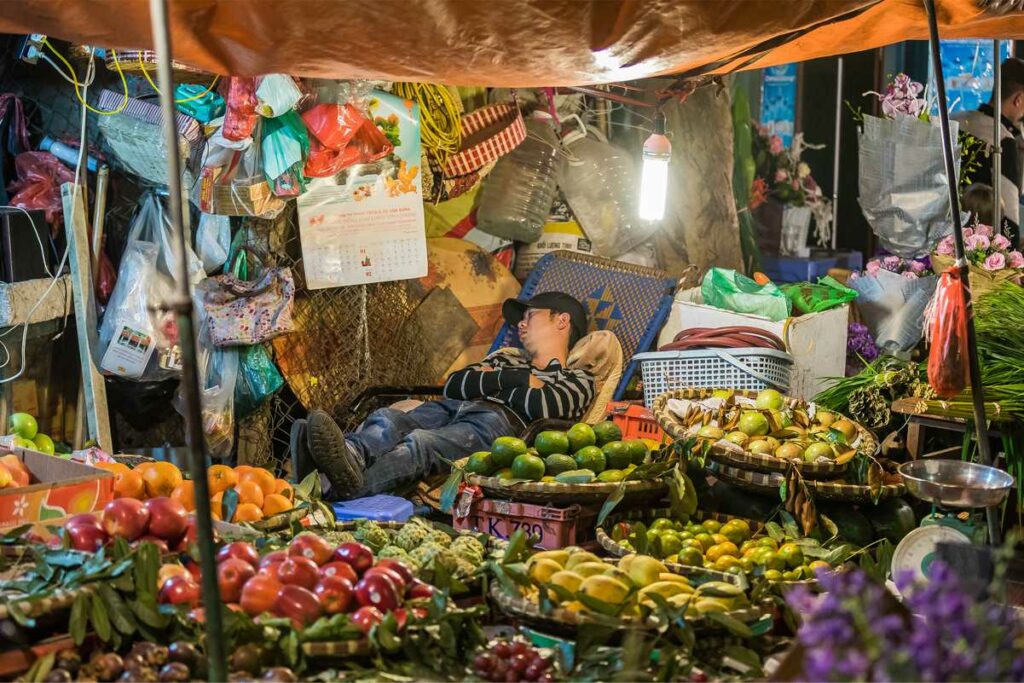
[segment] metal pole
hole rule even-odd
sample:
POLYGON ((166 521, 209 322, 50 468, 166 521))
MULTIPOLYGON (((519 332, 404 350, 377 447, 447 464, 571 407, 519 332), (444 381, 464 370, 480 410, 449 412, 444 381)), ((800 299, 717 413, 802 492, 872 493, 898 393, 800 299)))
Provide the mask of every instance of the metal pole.
POLYGON ((1002 214, 1001 187, 1002 183, 1001 166, 1002 154, 1001 150, 1002 114, 1001 71, 1000 55, 1001 51, 1001 40, 997 39, 993 41, 994 54, 993 61, 993 119, 992 183, 993 187, 993 228, 996 234, 1001 234, 1002 214))
POLYGON ((185 402, 186 442, 190 458, 190 468, 195 492, 196 518, 206 622, 206 653, 209 663, 209 681, 227 681, 220 597, 213 536, 205 447, 202 428, 196 342, 191 295, 189 289, 189 269, 186 254, 187 237, 184 225, 180 160, 178 150, 171 63, 172 53, 167 0, 150 0, 150 7, 154 47, 158 60, 158 82, 160 90, 161 116, 167 157, 169 218, 176 239, 172 239, 178 268, 176 293, 167 308, 176 312, 183 363, 182 385, 185 402))
POLYGON ((837 60, 837 72, 836 115, 834 139, 834 157, 833 164, 832 225, 831 248, 834 252, 837 247, 838 211, 838 197, 840 170, 840 143, 843 109, 843 101, 844 59, 840 55, 837 60))
MULTIPOLYGON (((977 353, 977 344, 971 304, 971 292, 969 284, 969 271, 965 255, 958 195, 958 181, 953 158, 953 143, 951 139, 944 78, 942 68, 937 21, 934 0, 923 0, 928 15, 931 57, 936 76, 936 88, 945 167, 947 178, 954 233, 956 261, 960 273, 967 314, 967 349, 969 373, 975 426, 978 437, 978 448, 983 464, 992 465, 984 403, 984 396, 977 353)), ((986 508, 990 544, 996 545, 1000 539, 999 522, 995 507, 986 508)))

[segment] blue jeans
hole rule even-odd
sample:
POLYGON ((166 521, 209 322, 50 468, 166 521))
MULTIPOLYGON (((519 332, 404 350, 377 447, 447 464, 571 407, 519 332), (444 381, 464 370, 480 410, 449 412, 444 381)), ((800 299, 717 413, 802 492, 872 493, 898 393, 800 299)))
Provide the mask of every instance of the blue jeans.
POLYGON ((402 486, 447 470, 447 465, 441 458, 454 461, 481 450, 487 450, 496 437, 514 434, 514 429, 504 415, 470 401, 442 400, 426 402, 407 413, 389 408, 382 408, 372 413, 354 433, 346 434, 346 441, 360 453, 365 463, 363 488, 359 495, 364 496, 391 491, 402 486))

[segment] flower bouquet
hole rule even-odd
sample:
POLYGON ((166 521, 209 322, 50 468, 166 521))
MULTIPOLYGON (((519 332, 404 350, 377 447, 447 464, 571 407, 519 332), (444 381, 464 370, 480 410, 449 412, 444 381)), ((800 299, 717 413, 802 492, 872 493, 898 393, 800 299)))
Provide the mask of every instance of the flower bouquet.
MULTIPOLYGON (((1010 240, 1002 235, 995 234, 991 226, 980 224, 974 227, 963 228, 962 233, 964 241, 965 253, 969 265, 971 291, 977 296, 990 290, 1003 281, 1012 281, 1019 284, 1024 270, 1024 256, 1020 251, 1013 249, 1010 240)), ((945 271, 955 263, 954 237, 950 235, 940 241, 931 257, 932 262, 937 272, 945 271)))
POLYGON ((923 337, 924 312, 933 295, 937 280, 927 260, 907 259, 894 255, 869 260, 863 274, 852 273, 847 285, 858 292, 857 305, 864 322, 874 336, 877 346, 890 355, 906 355, 923 337))

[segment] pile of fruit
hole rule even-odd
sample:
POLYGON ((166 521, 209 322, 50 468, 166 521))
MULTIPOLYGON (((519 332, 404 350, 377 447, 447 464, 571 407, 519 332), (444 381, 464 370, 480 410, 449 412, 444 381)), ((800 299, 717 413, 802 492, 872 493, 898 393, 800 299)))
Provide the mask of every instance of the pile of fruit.
POLYGON ((748 523, 741 519, 731 519, 723 523, 713 519, 685 522, 662 517, 654 520, 648 526, 638 521, 617 523, 612 529, 610 537, 628 552, 641 550, 668 562, 729 573, 762 575, 771 581, 793 581, 813 578, 819 568, 832 568, 830 564, 822 559, 812 559, 810 554, 827 556, 828 552, 812 539, 797 539, 782 532, 781 540, 768 535, 753 537, 748 523))
MULTIPOLYGON (((38 427, 36 419, 28 413, 15 413, 10 416, 9 423, 9 435, 2 438, 2 445, 12 449, 16 447, 40 452, 50 455, 55 455, 55 444, 49 436, 38 432, 38 427)), ((0 457, 0 489, 21 487, 31 485, 31 475, 19 457, 11 452, 0 457)), ((64 454, 60 457, 70 457, 64 454)))
POLYGON ((573 547, 568 549, 543 551, 531 556, 527 563, 529 577, 534 586, 526 596, 539 601, 540 588, 547 589, 562 609, 577 612, 594 612, 615 615, 623 619, 640 619, 657 605, 651 594, 658 594, 674 607, 685 609, 686 616, 698 617, 709 612, 726 612, 750 606, 743 589, 731 583, 712 581, 695 588, 686 577, 671 573, 661 561, 648 555, 629 554, 619 559, 617 564, 609 564, 587 551, 573 547))
MULTIPOLYGON (((407 565, 394 559, 376 557, 370 548, 358 542, 346 542, 336 546, 314 533, 302 533, 294 538, 287 549, 276 550, 261 556, 251 543, 236 541, 223 546, 218 552, 218 582, 222 600, 232 609, 238 609, 253 617, 268 613, 276 617, 289 619, 296 628, 306 628, 322 616, 346 615, 349 621, 365 633, 382 621, 387 613, 392 612, 401 630, 409 617, 421 618, 426 614, 415 601, 432 597, 435 591, 433 586, 417 578, 407 565)), ((158 594, 160 603, 196 607, 200 604, 200 572, 197 565, 170 563, 162 566, 158 575, 158 594)))
MULTIPOLYGON (((231 522, 257 522, 274 515, 291 510, 294 506, 294 488, 286 480, 276 478, 266 469, 242 465, 233 468, 222 464, 216 464, 208 467, 208 483, 211 496, 211 514, 215 519, 231 522), (224 501, 227 494, 229 502, 224 501)), ((166 495, 180 503, 190 512, 195 510, 195 495, 193 481, 185 479, 179 468, 172 463, 159 461, 144 463, 132 468, 120 463, 98 463, 97 467, 107 469, 115 475, 114 492, 116 498, 132 498, 142 500, 166 495)))
MULTIPOLYGON (((70 517, 64 524, 64 533, 73 549, 85 552, 95 552, 117 538, 122 538, 130 543, 153 542, 162 553, 187 551, 197 538, 196 520, 179 501, 162 495, 145 501, 131 498, 115 499, 107 504, 100 515, 85 513, 70 517)), ((54 542, 60 541, 59 537, 54 537, 54 542)))
POLYGON ((483 563, 485 554, 485 547, 474 535, 468 534, 453 536, 419 518, 412 518, 399 528, 385 527, 373 521, 360 520, 353 531, 325 532, 325 537, 336 543, 359 541, 372 549, 379 558, 397 560, 412 568, 417 574, 429 580, 433 577, 435 565, 443 565, 449 574, 460 579, 465 579, 476 573, 483 563))
POLYGON ((595 482, 619 482, 646 460, 652 448, 657 448, 657 443, 640 440, 623 440, 620 428, 612 422, 606 421, 592 426, 584 423, 575 424, 567 431, 544 431, 539 433, 529 445, 521 439, 513 437, 500 437, 493 442, 491 450, 474 453, 469 458, 464 470, 473 474, 511 480, 541 481, 558 484, 585 484, 595 482))
POLYGON ((683 409, 674 411, 688 430, 688 435, 730 450, 736 450, 798 463, 845 463, 855 454, 859 436, 856 424, 832 412, 817 409, 813 404, 803 407, 790 408, 781 394, 774 389, 760 391, 755 400, 735 394, 730 390, 715 390, 712 399, 721 399, 713 410, 695 402, 688 402, 683 409))
POLYGON ((502 640, 489 645, 486 651, 476 656, 473 662, 473 673, 482 680, 496 683, 528 681, 548 683, 556 679, 550 672, 553 664, 550 658, 544 656, 535 648, 521 640, 510 641, 502 640))

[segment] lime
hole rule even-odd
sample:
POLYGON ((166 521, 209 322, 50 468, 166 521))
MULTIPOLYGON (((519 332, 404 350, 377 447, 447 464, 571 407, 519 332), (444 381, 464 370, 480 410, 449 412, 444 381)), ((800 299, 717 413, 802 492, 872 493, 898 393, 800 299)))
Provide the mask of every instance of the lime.
POLYGON ((614 483, 621 482, 627 475, 623 470, 615 469, 606 469, 599 474, 596 481, 607 483, 614 483))
POLYGON ((695 536, 689 531, 687 530, 680 530, 679 533, 680 538, 684 540, 691 539, 695 536))
POLYGON ((574 457, 578 468, 583 469, 588 469, 598 474, 606 468, 606 459, 605 455, 601 449, 595 446, 585 446, 575 453, 574 457))
POLYGON ((35 437, 32 440, 35 445, 35 450, 50 455, 55 455, 55 445, 52 439, 48 435, 41 433, 37 433, 35 437))
POLYGON ((539 481, 545 475, 545 465, 543 460, 536 456, 528 454, 523 454, 516 457, 512 463, 511 470, 513 478, 535 481, 539 481))
POLYGON ((504 468, 497 471, 493 476, 500 479, 510 480, 514 478, 512 472, 510 468, 504 468))
POLYGON ((765 536, 757 539, 757 543, 762 546, 770 548, 773 550, 778 550, 778 543, 774 539, 769 536, 765 536))
POLYGON ((684 547, 678 554, 678 562, 683 565, 699 567, 703 565, 704 559, 700 551, 690 547, 684 547))
POLYGON ((742 569, 739 559, 731 555, 723 555, 714 561, 712 567, 714 570, 724 572, 728 571, 733 567, 739 567, 742 569))
POLYGON ((749 572, 753 571, 755 564, 751 558, 747 557, 742 557, 744 558, 740 558, 740 564, 745 572, 749 572))
POLYGON ((491 449, 492 457, 492 461, 495 467, 502 468, 508 468, 518 455, 526 454, 528 451, 526 443, 521 439, 514 437, 505 436, 497 438, 493 443, 491 449))
POLYGON ((609 442, 621 440, 622 436, 621 429, 613 422, 609 421, 605 421, 595 425, 592 430, 596 437, 596 443, 602 446, 609 442))
POLYGON ((555 483, 556 481, 555 477, 546 475, 542 477, 540 481, 546 483, 555 483))
POLYGON ((749 537, 749 531, 746 530, 739 526, 731 526, 732 522, 724 524, 720 532, 724 536, 731 542, 738 544, 744 543, 749 537))
POLYGON ((782 576, 783 580, 788 581, 797 581, 801 579, 801 576, 799 570, 783 571, 782 576))
POLYGON ((9 421, 9 427, 10 433, 31 441, 35 437, 38 432, 38 425, 35 417, 27 413, 21 412, 10 414, 9 421))
POLYGON ((628 440, 623 442, 629 451, 631 462, 636 465, 642 465, 648 454, 648 448, 644 441, 640 440, 628 440))
POLYGON ((612 441, 602 446, 601 449, 606 459, 607 467, 614 469, 621 469, 629 465, 632 461, 629 449, 625 442, 619 441, 612 441))
POLYGON ((683 539, 682 544, 684 548, 690 547, 696 550, 703 555, 704 547, 700 541, 693 538, 683 539))
POLYGON ((717 544, 731 542, 730 539, 723 534, 719 533, 710 533, 716 545, 717 544))
POLYGON ((570 446, 569 438, 565 432, 557 431, 542 431, 536 437, 533 445, 540 456, 546 456, 554 454, 563 454, 569 452, 570 446))
POLYGON ((650 524, 649 528, 658 531, 674 528, 672 526, 672 520, 662 517, 656 519, 650 524))
POLYGON ((822 570, 831 570, 832 568, 830 564, 822 560, 816 560, 811 562, 808 566, 809 571, 811 576, 816 575, 819 569, 822 570))
POLYGON ((470 454, 465 470, 468 472, 484 476, 489 476, 494 470, 494 466, 491 459, 491 453, 486 451, 481 451, 470 454))
POLYGON ((712 519, 708 519, 701 522, 701 525, 706 532, 710 534, 718 533, 722 527, 721 523, 716 520, 712 519))
POLYGON ((785 543, 778 549, 778 557, 782 559, 792 570, 804 563, 804 557, 801 548, 795 543, 785 543))
POLYGON ((673 534, 663 534, 661 537, 662 554, 666 556, 670 555, 674 555, 680 552, 683 548, 681 539, 677 536, 673 534))
POLYGON ((596 444, 596 436, 594 430, 590 425, 583 423, 577 423, 570 428, 566 434, 569 443, 568 452, 573 453, 587 446, 592 446, 596 444))
POLYGON ((696 536, 694 540, 699 541, 705 551, 715 545, 715 542, 711 535, 707 533, 701 533, 696 536))
POLYGON ((764 565, 766 569, 773 570, 782 571, 787 568, 787 564, 785 560, 780 557, 773 551, 769 551, 761 556, 763 561, 759 563, 764 565))
POLYGON ((770 569, 765 571, 764 576, 767 580, 772 581, 783 581, 783 575, 781 571, 774 569, 770 569))
POLYGON ((574 470, 577 468, 575 459, 570 456, 563 454, 553 454, 545 457, 545 465, 546 473, 555 476, 563 472, 574 470))

